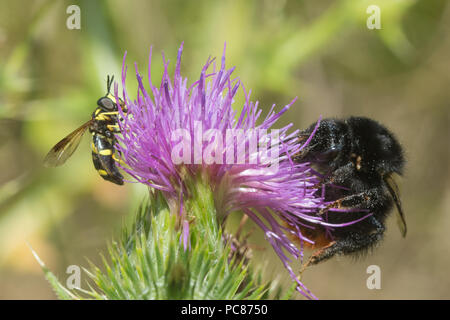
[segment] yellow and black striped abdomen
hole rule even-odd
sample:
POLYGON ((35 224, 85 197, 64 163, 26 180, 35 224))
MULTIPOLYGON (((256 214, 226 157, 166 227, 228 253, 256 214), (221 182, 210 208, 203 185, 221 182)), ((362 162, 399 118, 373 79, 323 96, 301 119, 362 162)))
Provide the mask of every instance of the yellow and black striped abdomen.
POLYGON ((94 120, 90 128, 93 138, 92 145, 92 156, 95 169, 103 179, 107 180, 119 185, 123 185, 123 177, 116 166, 114 158, 115 150, 114 145, 116 141, 114 134, 120 132, 117 123, 117 111, 104 111, 102 108, 98 107, 94 112, 92 116, 94 120))
POLYGON ((114 140, 107 137, 99 133, 93 135, 92 152, 92 157, 95 168, 99 174, 103 179, 107 180, 119 185, 123 185, 123 177, 116 166, 115 160, 112 158, 115 152, 114 145, 114 140))

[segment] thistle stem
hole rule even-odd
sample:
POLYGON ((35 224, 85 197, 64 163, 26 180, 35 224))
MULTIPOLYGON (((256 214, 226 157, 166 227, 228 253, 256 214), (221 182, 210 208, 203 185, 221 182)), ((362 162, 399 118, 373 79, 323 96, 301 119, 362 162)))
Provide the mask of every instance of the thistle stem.
POLYGON ((193 240, 203 241, 207 241, 210 251, 213 256, 218 256, 222 254, 223 250, 222 232, 219 227, 213 195, 207 174, 203 172, 199 175, 186 183, 190 196, 189 200, 185 202, 188 220, 192 222, 192 228, 197 230, 200 237, 193 240))

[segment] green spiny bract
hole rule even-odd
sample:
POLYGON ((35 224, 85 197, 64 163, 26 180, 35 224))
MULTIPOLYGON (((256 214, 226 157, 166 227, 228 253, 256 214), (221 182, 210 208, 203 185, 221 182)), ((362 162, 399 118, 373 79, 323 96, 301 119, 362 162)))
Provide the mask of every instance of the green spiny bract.
MULTIPOLYGON (((204 226, 198 218, 191 223, 190 232, 190 248, 185 248, 181 240, 181 229, 176 214, 171 213, 167 204, 160 192, 155 192, 141 205, 131 228, 124 230, 119 242, 112 242, 108 247, 107 257, 103 257, 103 267, 97 267, 92 264, 85 271, 89 278, 88 284, 89 289, 76 289, 70 290, 64 287, 48 269, 41 263, 46 276, 59 298, 66 299, 216 299, 220 300, 235 299, 263 299, 269 297, 269 284, 262 284, 260 275, 252 272, 243 262, 235 263, 229 260, 230 248, 224 244, 220 231, 207 240, 202 238, 199 234, 205 234, 204 226), (212 242, 218 247, 212 249, 212 242)), ((203 195, 201 199, 195 199, 189 204, 192 212, 211 210, 210 197, 203 195)), ((215 216, 215 212, 202 212, 209 216, 215 216)))

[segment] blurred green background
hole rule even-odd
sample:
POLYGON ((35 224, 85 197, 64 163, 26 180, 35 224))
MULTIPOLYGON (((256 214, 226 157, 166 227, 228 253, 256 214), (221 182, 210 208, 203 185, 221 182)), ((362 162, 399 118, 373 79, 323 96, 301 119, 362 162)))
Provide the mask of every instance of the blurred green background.
MULTIPOLYGON (((89 119, 97 98, 104 94, 107 73, 119 76, 124 51, 128 51, 127 62, 132 72, 135 60, 146 74, 149 48, 154 45, 153 76, 155 82, 161 78, 161 50, 174 62, 180 42, 185 41, 182 72, 193 83, 208 55, 220 57, 225 40, 227 44, 227 66, 237 66, 236 73, 266 111, 274 103, 281 107, 297 95, 299 99, 278 126, 293 122, 298 129, 306 127, 321 115, 325 117, 369 116, 385 124, 395 132, 405 148, 408 164, 402 187, 402 197, 409 229, 406 239, 401 238, 392 215, 383 244, 365 259, 338 258, 307 270, 303 281, 321 299, 446 299, 450 298, 450 213, 449 153, 450 49, 450 5, 446 0, 322 1, 237 1, 14 1, 0 0, 0 29, 0 299, 51 299, 55 297, 27 246, 27 241, 64 283, 68 265, 87 266, 86 258, 98 263, 99 253, 130 218, 147 191, 137 184, 118 187, 99 178, 91 162, 89 137, 84 138, 78 150, 64 166, 54 169, 42 168, 42 158, 57 141, 89 119), (75 3, 81 8, 81 30, 70 30, 66 27, 67 7, 75 3), (374 4, 381 8, 381 30, 371 30, 366 27, 367 7, 374 4), (366 286, 368 265, 378 265, 381 269, 381 290, 369 290, 366 286)), ((267 249, 255 251, 254 265, 264 266, 268 278, 275 277, 285 284, 290 284, 288 274, 257 231, 251 238, 251 243, 267 249)), ((131 75, 129 84, 132 89, 135 84, 131 75)))

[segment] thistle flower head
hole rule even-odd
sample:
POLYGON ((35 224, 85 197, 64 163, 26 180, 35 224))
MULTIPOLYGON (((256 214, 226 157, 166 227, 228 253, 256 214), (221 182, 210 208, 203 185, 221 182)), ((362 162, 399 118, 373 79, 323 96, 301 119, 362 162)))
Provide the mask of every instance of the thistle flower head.
MULTIPOLYGON (((180 70, 183 45, 179 50, 173 78, 168 75, 168 63, 163 56, 164 70, 160 86, 155 86, 151 81, 151 51, 149 62, 147 90, 136 67, 138 90, 136 99, 130 99, 125 83, 127 68, 124 61, 122 72, 122 96, 127 112, 120 111, 122 119, 119 123, 121 133, 117 147, 125 164, 123 168, 134 180, 161 191, 172 205, 172 210, 181 216, 185 215, 183 204, 194 190, 189 186, 189 182, 199 178, 207 179, 213 193, 217 212, 224 216, 236 211, 243 211, 259 226, 291 275, 298 282, 298 290, 307 297, 314 298, 313 294, 298 280, 290 265, 292 259, 302 258, 302 248, 298 248, 291 240, 294 236, 302 241, 313 242, 302 234, 300 227, 306 223, 328 225, 314 213, 325 205, 323 197, 317 196, 320 179, 312 170, 309 163, 299 163, 292 161, 292 156, 301 151, 309 141, 301 144, 296 138, 298 131, 289 132, 291 124, 277 130, 273 128, 278 119, 291 107, 295 99, 276 113, 274 105, 264 118, 257 102, 250 101, 250 92, 246 91, 239 79, 233 77, 234 68, 227 69, 225 65, 225 48, 219 68, 213 59, 209 59, 201 70, 199 79, 190 84, 187 79, 182 77, 180 70), (244 90, 245 102, 242 107, 233 108, 236 95, 240 87, 244 90)), ((183 220, 183 240, 188 247, 189 222, 183 220)), ((116 85, 116 97, 118 98, 118 90, 116 85)))

